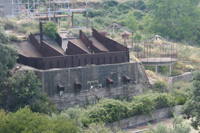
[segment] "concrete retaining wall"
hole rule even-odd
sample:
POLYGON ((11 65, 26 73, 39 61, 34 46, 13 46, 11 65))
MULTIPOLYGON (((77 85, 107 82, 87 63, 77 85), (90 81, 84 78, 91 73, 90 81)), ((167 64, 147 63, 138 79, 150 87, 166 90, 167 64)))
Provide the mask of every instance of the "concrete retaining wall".
POLYGON ((158 110, 152 112, 152 116, 148 115, 140 115, 125 119, 123 119, 123 120, 108 124, 106 126, 111 128, 113 130, 117 128, 119 128, 124 129, 133 127, 143 124, 148 123, 154 121, 161 120, 161 119, 170 117, 172 114, 173 113, 178 114, 176 115, 180 115, 180 111, 182 106, 175 106, 177 107, 170 108, 166 108, 158 110))
POLYGON ((143 88, 149 88, 149 82, 143 69, 138 63, 134 62, 133 63, 111 64, 112 65, 89 66, 85 67, 69 68, 62 69, 44 70, 38 70, 37 75, 41 78, 43 91, 47 93, 51 98, 55 104, 59 109, 65 109, 72 106, 77 105, 83 105, 89 102, 94 103, 100 98, 114 98, 118 97, 123 98, 131 98, 142 93, 143 93, 143 88), (65 88, 64 92, 61 97, 57 88, 57 84, 62 84, 65 88), (82 86, 80 92, 77 92, 73 82, 79 82, 82 86), (130 83, 124 83, 124 76, 130 77, 130 83), (107 78, 111 78, 114 83, 111 85, 107 85, 107 78))
POLYGON ((181 75, 170 77, 169 85, 171 86, 172 85, 177 82, 184 81, 184 82, 188 82, 192 81, 193 74, 191 72, 187 72, 181 75))

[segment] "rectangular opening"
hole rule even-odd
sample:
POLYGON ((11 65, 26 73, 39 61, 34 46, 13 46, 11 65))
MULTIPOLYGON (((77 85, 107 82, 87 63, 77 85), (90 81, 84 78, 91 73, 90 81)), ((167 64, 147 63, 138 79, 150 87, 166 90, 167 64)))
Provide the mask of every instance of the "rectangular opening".
POLYGON ((64 87, 62 84, 57 84, 57 90, 60 91, 64 91, 65 88, 64 87))
POLYGON ((129 76, 125 75, 124 78, 124 84, 125 84, 129 83, 131 79, 130 78, 129 76))

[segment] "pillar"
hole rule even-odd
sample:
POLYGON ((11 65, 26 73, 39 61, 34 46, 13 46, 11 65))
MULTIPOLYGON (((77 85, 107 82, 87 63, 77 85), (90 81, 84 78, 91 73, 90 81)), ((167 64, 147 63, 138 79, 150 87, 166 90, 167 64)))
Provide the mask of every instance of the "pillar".
POLYGON ((155 66, 155 72, 158 73, 158 66, 155 66))
POLYGON ((171 76, 171 65, 169 65, 168 68, 168 75, 171 76))

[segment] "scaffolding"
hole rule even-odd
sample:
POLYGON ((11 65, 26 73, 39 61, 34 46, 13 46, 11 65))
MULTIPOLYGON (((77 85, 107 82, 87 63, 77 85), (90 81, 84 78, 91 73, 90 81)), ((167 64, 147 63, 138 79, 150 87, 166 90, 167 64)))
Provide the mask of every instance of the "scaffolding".
POLYGON ((86 28, 88 28, 88 7, 87 9, 88 0, 86 0, 80 5, 75 4, 74 0, 47 0, 44 2, 43 2, 40 0, 23 0, 23 3, 22 0, 12 0, 12 12, 13 16, 17 16, 24 17, 30 19, 46 20, 53 21, 57 23, 60 18, 67 18, 68 22, 68 28, 74 28, 74 14, 77 13, 85 13, 86 19, 86 28))

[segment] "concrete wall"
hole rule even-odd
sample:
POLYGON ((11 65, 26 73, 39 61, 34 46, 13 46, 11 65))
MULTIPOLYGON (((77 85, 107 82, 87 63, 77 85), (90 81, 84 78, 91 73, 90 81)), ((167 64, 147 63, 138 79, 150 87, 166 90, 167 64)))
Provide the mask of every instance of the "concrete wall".
POLYGON ((192 80, 193 74, 191 72, 187 72, 181 75, 170 77, 169 85, 173 85, 174 83, 182 81, 187 82, 193 81, 192 80))
POLYGON ((181 109, 182 106, 175 106, 177 107, 170 108, 166 108, 158 110, 152 112, 152 116, 148 115, 149 114, 145 115, 140 115, 125 119, 115 122, 108 124, 106 126, 111 128, 113 130, 117 128, 125 129, 128 128, 134 127, 139 125, 148 123, 154 121, 160 120, 164 118, 168 118, 169 117, 174 113, 178 115, 180 115, 181 109))
POLYGON ((93 66, 80 67, 74 68, 59 69, 47 70, 38 70, 37 73, 41 80, 42 81, 43 91, 47 93, 51 98, 59 109, 65 109, 72 106, 77 105, 83 105, 89 102, 95 103, 99 98, 112 98, 119 97, 124 98, 128 97, 131 98, 136 95, 143 93, 143 88, 149 88, 149 83, 143 68, 141 64, 135 63, 127 63, 107 65, 93 66), (59 92, 57 89, 57 84, 62 84, 65 88, 64 94, 60 97, 59 92), (78 93, 74 86, 74 82, 78 82, 82 85, 82 89, 78 93), (124 77, 125 75, 131 78, 130 83, 124 84, 124 77), (110 78, 114 81, 113 85, 107 85, 106 78, 110 78))

